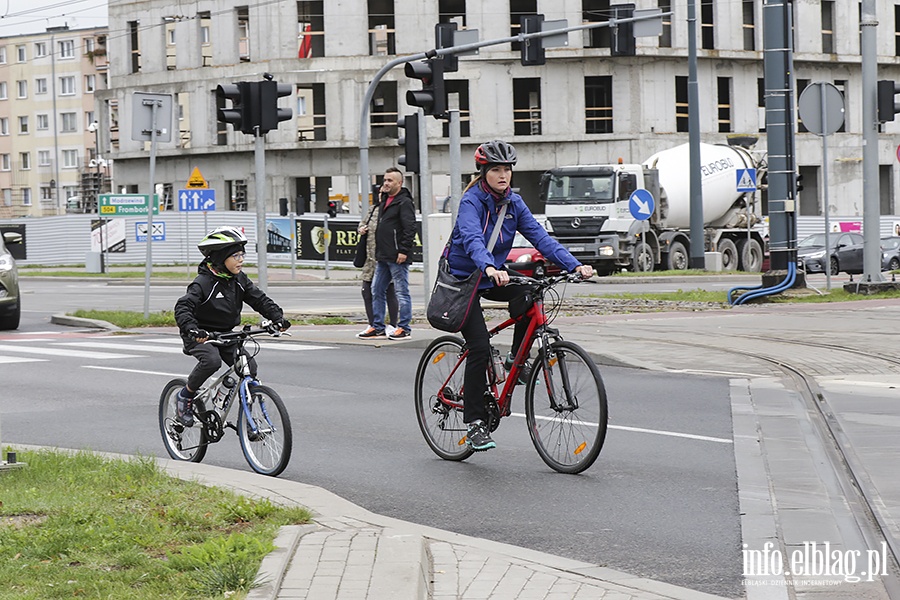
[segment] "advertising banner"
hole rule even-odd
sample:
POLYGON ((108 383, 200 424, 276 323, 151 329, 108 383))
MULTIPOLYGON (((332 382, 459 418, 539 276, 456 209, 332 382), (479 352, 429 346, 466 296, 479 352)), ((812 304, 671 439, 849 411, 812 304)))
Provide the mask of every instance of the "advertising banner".
POLYGON ((123 253, 126 252, 126 235, 125 220, 119 219, 91 219, 91 252, 123 253))
MULTIPOLYGON (((298 218, 296 222, 297 256, 298 260, 323 260, 325 249, 325 235, 324 224, 321 219, 306 219, 298 218)), ((329 261, 352 263, 359 234, 356 232, 360 221, 336 219, 329 221, 330 238, 329 249, 329 261)), ((412 255, 412 263, 422 263, 421 222, 417 222, 417 228, 412 255)))

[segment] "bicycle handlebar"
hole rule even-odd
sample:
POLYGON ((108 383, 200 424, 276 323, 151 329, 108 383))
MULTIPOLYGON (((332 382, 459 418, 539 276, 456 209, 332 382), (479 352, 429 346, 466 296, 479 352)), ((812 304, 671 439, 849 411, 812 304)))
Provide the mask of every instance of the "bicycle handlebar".
POLYGON ((266 326, 264 321, 263 327, 256 329, 250 329, 246 328, 238 331, 226 332, 209 332, 209 338, 207 342, 216 345, 223 345, 228 342, 244 339, 261 334, 267 334, 272 337, 291 336, 291 333, 273 329, 270 322, 266 326))
POLYGON ((535 279, 531 277, 516 275, 510 275, 509 280, 510 284, 523 285, 533 285, 546 288, 551 287, 563 281, 574 283, 579 283, 585 281, 581 274, 577 273, 565 273, 560 275, 548 277, 541 279, 535 279))

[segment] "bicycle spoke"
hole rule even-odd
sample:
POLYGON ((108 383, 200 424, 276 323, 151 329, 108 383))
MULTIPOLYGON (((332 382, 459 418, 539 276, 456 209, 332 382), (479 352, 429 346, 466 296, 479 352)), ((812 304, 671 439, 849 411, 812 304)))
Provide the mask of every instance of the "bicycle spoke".
POLYGON ((427 442, 434 452, 446 460, 462 460, 471 455, 471 450, 465 445, 466 427, 463 421, 463 383, 465 367, 465 358, 460 359, 462 344, 458 338, 448 336, 436 339, 423 354, 417 371, 415 392, 417 419, 421 430, 427 442))

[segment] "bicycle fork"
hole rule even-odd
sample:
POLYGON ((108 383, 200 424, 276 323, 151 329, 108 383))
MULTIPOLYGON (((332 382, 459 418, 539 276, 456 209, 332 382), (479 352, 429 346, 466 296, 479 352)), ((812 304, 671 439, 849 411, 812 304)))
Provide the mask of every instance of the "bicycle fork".
MULTIPOLYGON (((577 398, 573 392, 567 364, 564 357, 564 351, 553 350, 550 341, 550 335, 554 332, 544 332, 537 340, 542 349, 544 378, 552 409, 558 413, 578 410, 577 398), (558 377, 561 381, 564 394, 564 403, 557 402, 557 396, 554 392, 554 377, 558 377), (558 365, 558 372, 555 376, 553 369, 558 365)), ((562 339, 557 335, 553 337, 557 340, 562 339)))

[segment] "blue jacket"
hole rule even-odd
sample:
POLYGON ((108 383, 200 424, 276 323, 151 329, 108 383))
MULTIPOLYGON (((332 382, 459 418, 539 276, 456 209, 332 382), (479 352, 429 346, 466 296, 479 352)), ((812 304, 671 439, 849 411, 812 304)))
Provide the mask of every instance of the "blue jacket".
MULTIPOLYGON (((483 272, 489 265, 501 270, 511 249, 516 231, 520 232, 546 257, 571 273, 581 264, 539 224, 518 194, 509 191, 504 199, 497 199, 479 182, 464 193, 461 199, 456 222, 447 252, 447 257, 451 273, 458 277, 466 277, 477 269, 483 272), (487 247, 503 200, 509 203, 500 234, 492 252, 488 254, 487 247)), ((484 277, 478 288, 485 289, 493 286, 492 279, 484 277)))

